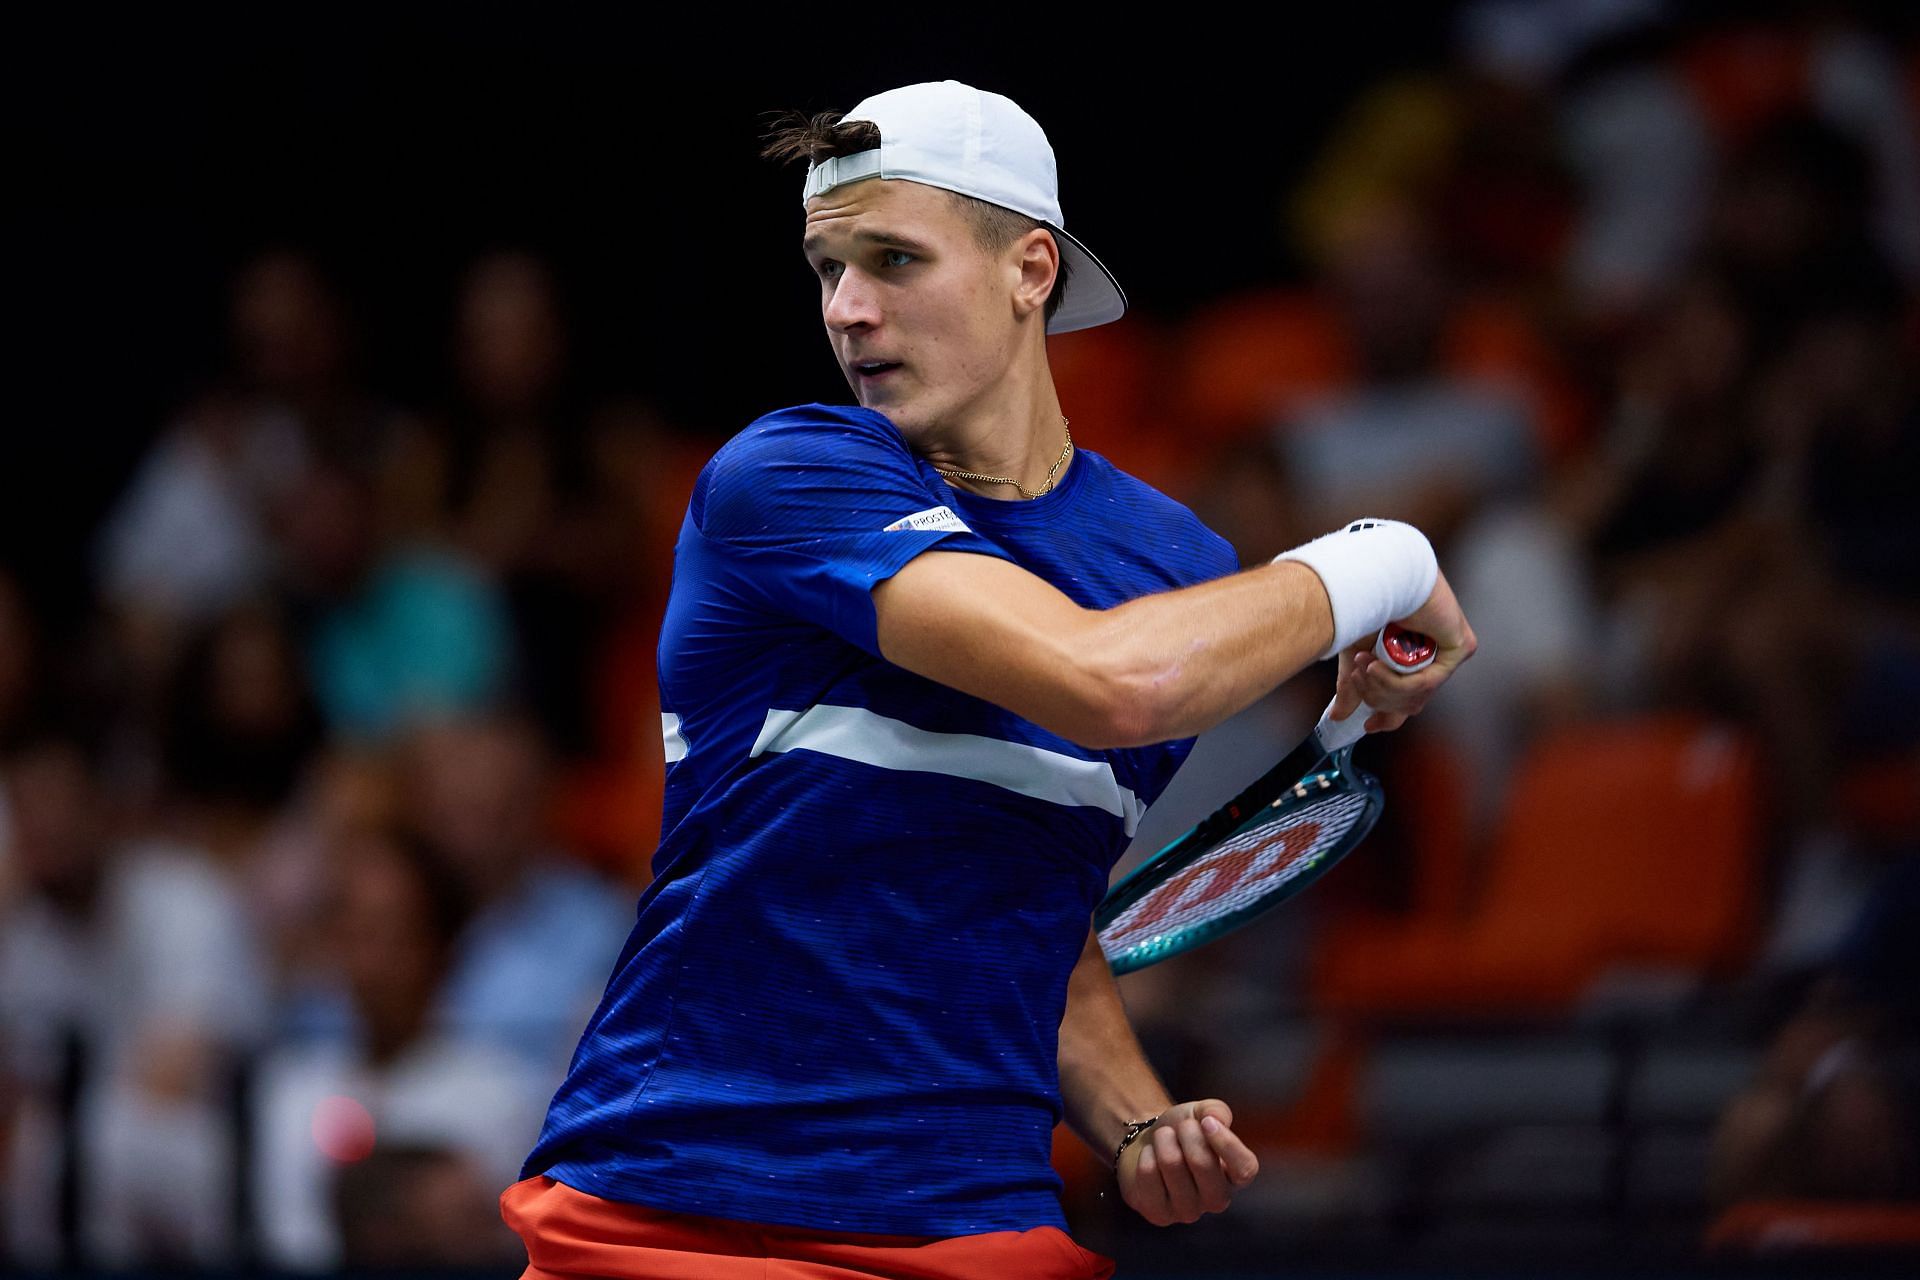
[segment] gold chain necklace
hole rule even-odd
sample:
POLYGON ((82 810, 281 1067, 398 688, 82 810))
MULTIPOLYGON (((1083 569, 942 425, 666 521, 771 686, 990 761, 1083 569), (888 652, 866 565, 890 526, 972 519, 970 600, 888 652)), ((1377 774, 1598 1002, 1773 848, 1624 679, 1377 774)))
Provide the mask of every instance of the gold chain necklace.
POLYGON ((1063 429, 1067 434, 1061 455, 1050 468, 1044 486, 1037 491, 1029 491, 1015 479, 996 477, 960 470, 952 470, 935 467, 936 472, 946 477, 965 479, 983 483, 1012 485, 1027 499, 1037 498, 1052 490, 1058 469, 1066 460, 1073 447, 1070 432, 1070 420, 1062 414, 1063 429))

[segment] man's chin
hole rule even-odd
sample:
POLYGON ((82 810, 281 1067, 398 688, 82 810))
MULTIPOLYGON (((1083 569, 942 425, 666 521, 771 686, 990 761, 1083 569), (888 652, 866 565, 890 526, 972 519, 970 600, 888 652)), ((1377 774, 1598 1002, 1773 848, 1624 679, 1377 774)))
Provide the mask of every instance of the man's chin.
POLYGON ((906 403, 885 398, 878 398, 867 403, 866 407, 886 417, 909 443, 917 439, 923 425, 921 417, 906 403))

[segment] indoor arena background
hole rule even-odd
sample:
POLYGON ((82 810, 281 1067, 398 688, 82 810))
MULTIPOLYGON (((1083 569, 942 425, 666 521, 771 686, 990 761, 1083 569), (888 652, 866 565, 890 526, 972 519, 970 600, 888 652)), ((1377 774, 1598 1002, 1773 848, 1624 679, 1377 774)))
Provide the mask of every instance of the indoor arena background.
MULTIPOLYGON (((1354 515, 1402 516, 1432 535, 1482 649, 1417 721, 1362 748, 1391 802, 1370 843, 1302 899, 1226 941, 1123 980, 1141 1036, 1176 1096, 1226 1098, 1264 1171, 1225 1215, 1154 1230, 1120 1206, 1102 1162, 1063 1135, 1056 1156, 1075 1233, 1137 1277, 1658 1271, 1800 1259, 1816 1269, 1920 1247, 1920 154, 1920 24, 1911 5, 1544 1, 1144 14, 1135 18, 991 5, 947 26, 881 9, 577 16, 499 6, 73 12, 18 21, 7 44, 9 357, 0 482, 0 1268, 336 1271, 428 1266, 506 1278, 524 1259, 497 1212, 625 934, 659 823, 656 629, 691 477, 722 440, 773 407, 852 398, 832 362, 799 243, 801 172, 756 158, 769 111, 839 109, 892 85, 951 77, 1014 96, 1056 147, 1065 215, 1128 290, 1125 320, 1048 342, 1074 439, 1185 501, 1254 563, 1354 515)), ((1139 837, 1153 848, 1282 755, 1312 721, 1332 681, 1317 667, 1206 737, 1139 837)))

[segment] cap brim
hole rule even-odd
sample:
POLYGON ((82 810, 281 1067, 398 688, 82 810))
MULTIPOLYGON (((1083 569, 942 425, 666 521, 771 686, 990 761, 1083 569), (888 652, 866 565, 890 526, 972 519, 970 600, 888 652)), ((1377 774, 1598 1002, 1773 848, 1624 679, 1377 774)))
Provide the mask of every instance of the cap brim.
POLYGON ((1061 228, 1049 224, 1048 228, 1054 235, 1064 261, 1070 264, 1070 274, 1064 298, 1046 328, 1047 333, 1054 334, 1088 328, 1118 320, 1126 312, 1126 298, 1116 279, 1082 242, 1061 228))

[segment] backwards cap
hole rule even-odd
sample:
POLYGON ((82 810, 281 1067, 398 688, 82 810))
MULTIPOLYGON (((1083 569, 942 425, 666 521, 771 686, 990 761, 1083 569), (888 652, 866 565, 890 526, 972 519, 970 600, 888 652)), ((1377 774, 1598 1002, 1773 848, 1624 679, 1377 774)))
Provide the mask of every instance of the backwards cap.
POLYGON ((906 86, 868 97, 842 118, 842 123, 867 120, 878 127, 882 142, 875 148, 810 164, 802 202, 842 184, 874 177, 909 180, 970 196, 1022 213, 1045 224, 1055 237, 1062 257, 1073 270, 1047 332, 1062 333, 1119 320, 1128 305, 1117 281, 1084 244, 1065 230, 1059 204, 1055 156, 1039 124, 1009 98, 950 79, 906 86))

